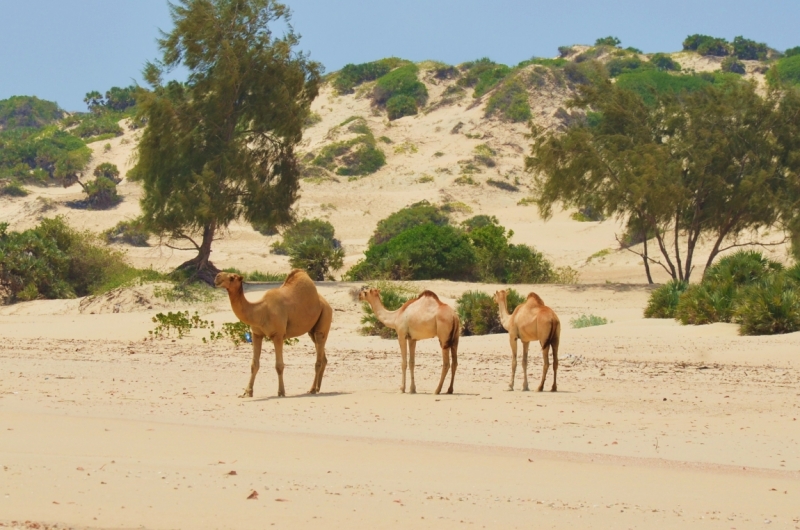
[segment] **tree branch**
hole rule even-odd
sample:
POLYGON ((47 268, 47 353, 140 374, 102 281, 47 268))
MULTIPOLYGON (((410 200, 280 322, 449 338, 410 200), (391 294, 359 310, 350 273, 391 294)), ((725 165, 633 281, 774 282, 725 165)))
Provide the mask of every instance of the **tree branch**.
POLYGON ((638 256, 644 260, 645 259, 651 263, 656 264, 660 266, 670 275, 674 277, 674 274, 661 262, 650 257, 646 254, 638 252, 634 250, 630 247, 625 247, 619 238, 615 233, 615 238, 620 245, 626 250, 638 256))

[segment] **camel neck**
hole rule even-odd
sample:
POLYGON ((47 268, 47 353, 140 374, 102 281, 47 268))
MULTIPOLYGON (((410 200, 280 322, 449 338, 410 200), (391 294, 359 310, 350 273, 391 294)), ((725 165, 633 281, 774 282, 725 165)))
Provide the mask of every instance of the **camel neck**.
POLYGON ((502 327, 508 331, 510 323, 510 314, 507 307, 507 300, 504 298, 502 298, 498 301, 499 315, 502 327))
POLYGON ((396 327, 396 318, 398 311, 388 311, 382 303, 379 297, 375 299, 368 298, 367 301, 371 307, 375 315, 381 323, 390 328, 395 329, 396 327))
POLYGON ((239 320, 245 323, 250 323, 250 311, 252 304, 245 298, 242 285, 239 285, 238 289, 228 291, 229 297, 231 304, 232 310, 239 320))

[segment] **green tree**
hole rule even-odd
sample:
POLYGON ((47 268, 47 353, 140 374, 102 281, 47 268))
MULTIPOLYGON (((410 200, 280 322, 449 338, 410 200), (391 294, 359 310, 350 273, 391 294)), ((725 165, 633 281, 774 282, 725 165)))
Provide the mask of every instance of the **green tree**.
POLYGON ((550 216, 554 203, 561 202, 569 206, 588 205, 608 215, 634 219, 643 233, 654 233, 660 259, 651 257, 646 239, 642 251, 634 251, 642 257, 649 282, 651 263, 662 267, 676 280, 688 281, 694 269, 695 251, 699 239, 708 239, 713 244, 704 271, 721 251, 753 242, 740 240, 753 229, 772 225, 796 230, 800 216, 800 146, 797 116, 800 112, 800 94, 796 91, 772 91, 762 98, 752 83, 731 81, 720 85, 710 85, 691 92, 655 94, 655 104, 647 105, 640 95, 607 82, 585 87, 571 105, 600 113, 592 127, 580 123, 561 135, 534 128, 532 153, 526 160, 526 169, 534 173, 539 195, 538 204, 543 215, 550 216))
POLYGON ((285 224, 291 220, 291 208, 297 197, 299 168, 294 149, 302 138, 303 124, 319 88, 321 67, 295 48, 300 40, 289 25, 282 38, 274 36, 270 26, 289 23, 290 9, 274 0, 180 0, 170 6, 174 29, 159 41, 163 60, 146 64, 144 77, 153 90, 137 92, 139 117, 148 120, 139 145, 133 177, 143 183, 142 211, 150 229, 161 237, 162 242, 174 248, 179 241, 187 242, 198 255, 179 267, 210 283, 218 270, 210 261, 212 243, 230 222, 242 218, 251 223, 285 224), (179 66, 188 70, 187 82, 163 82, 164 72, 179 66))
POLYGON ((621 44, 621 40, 614 36, 607 36, 609 37, 600 38, 596 39, 595 46, 608 46, 617 47, 621 44))

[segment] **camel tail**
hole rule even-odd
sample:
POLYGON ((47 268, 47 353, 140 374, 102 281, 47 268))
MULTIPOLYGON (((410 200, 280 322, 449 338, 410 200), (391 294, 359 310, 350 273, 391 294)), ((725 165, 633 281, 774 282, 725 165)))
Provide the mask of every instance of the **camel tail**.
POLYGON ((560 328, 560 322, 556 320, 551 327, 550 333, 544 345, 544 350, 549 352, 549 348, 555 344, 557 346, 559 340, 560 328))
POLYGON ((444 348, 457 348, 461 329, 460 320, 457 314, 454 314, 454 324, 447 342, 444 346, 444 348))

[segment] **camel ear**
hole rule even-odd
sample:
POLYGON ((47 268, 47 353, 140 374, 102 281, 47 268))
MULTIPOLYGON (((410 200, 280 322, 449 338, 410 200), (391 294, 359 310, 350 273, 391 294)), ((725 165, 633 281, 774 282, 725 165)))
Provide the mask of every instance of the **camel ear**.
POLYGON ((240 282, 244 281, 242 276, 238 274, 234 274, 234 279, 240 282))

